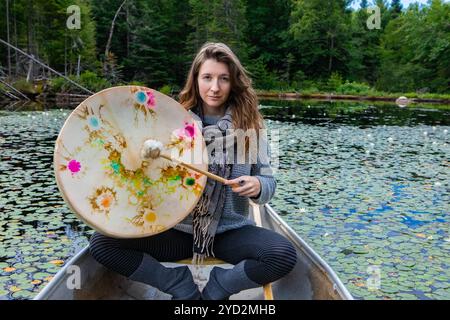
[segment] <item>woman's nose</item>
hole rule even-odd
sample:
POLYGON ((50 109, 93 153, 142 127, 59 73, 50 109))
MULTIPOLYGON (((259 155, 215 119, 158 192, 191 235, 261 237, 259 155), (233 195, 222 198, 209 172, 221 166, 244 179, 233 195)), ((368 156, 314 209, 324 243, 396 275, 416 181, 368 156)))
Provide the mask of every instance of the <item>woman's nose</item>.
POLYGON ((211 85, 211 86, 210 90, 214 92, 218 92, 220 89, 219 85, 217 80, 214 80, 211 85))

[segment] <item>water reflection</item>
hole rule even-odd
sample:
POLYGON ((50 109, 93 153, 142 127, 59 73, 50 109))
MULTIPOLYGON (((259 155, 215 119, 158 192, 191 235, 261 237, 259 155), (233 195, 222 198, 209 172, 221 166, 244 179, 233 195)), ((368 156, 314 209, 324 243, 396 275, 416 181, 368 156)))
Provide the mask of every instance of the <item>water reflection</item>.
POLYGON ((363 128, 367 127, 383 125, 391 125, 408 126, 421 124, 432 125, 450 125, 450 108, 440 110, 433 109, 434 105, 423 106, 425 105, 412 106, 405 108, 399 108, 397 105, 389 103, 370 103, 333 101, 300 101, 262 100, 261 106, 266 118, 274 120, 305 123, 317 125, 334 124, 346 124, 363 128))

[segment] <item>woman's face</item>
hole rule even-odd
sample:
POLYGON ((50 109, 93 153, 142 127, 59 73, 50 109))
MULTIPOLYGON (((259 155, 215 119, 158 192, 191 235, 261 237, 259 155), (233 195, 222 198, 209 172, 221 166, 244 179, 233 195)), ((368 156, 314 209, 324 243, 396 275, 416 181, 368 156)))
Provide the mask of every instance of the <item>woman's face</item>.
POLYGON ((231 90, 230 78, 230 74, 228 66, 225 63, 219 62, 213 59, 208 59, 201 65, 198 76, 198 86, 200 95, 202 100, 205 113, 212 115, 223 115, 225 110, 224 105, 228 98, 231 90))

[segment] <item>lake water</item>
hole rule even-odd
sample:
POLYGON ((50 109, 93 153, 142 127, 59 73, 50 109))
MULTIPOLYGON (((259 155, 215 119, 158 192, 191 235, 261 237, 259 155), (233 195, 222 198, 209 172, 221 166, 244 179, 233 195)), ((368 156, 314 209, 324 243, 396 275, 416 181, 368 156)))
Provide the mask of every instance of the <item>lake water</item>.
MULTIPOLYGON (((277 194, 270 203, 282 216, 329 264, 356 298, 367 299, 450 299, 449 165, 450 157, 450 111, 425 108, 400 108, 394 105, 332 102, 292 101, 260 101, 273 143, 273 156, 278 184, 277 194)), ((54 142, 70 110, 49 109, 36 111, 0 111, 0 299, 29 299, 36 295, 67 260, 87 244, 87 240, 92 231, 77 219, 64 203, 54 181, 52 161, 54 142)))

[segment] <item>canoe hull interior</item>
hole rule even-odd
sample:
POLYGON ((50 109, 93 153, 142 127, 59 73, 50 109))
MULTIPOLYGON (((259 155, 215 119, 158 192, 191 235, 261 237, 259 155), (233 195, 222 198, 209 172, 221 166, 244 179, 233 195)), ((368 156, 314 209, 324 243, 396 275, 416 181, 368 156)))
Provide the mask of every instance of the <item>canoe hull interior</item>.
MULTIPOLYGON (((171 299, 170 295, 161 292, 155 288, 145 284, 132 281, 123 276, 108 270, 93 259, 86 247, 71 260, 38 295, 35 299, 80 300, 132 300, 136 299, 155 300, 171 299)), ((351 297, 332 271, 325 269, 329 268, 325 263, 325 267, 316 261, 321 257, 311 255, 299 241, 299 237, 288 227, 280 223, 274 216, 275 212, 267 205, 267 209, 262 207, 262 226, 271 229, 284 235, 292 241, 296 247, 298 256, 297 264, 288 275, 272 284, 274 299, 291 300, 330 300, 351 299, 351 297)), ((200 266, 189 265, 195 279, 201 290, 207 282, 210 270, 216 265, 223 268, 232 268, 231 264, 207 264, 200 266)), ((263 289, 259 287, 254 289, 246 290, 230 297, 230 300, 264 300, 263 289)), ((183 265, 178 263, 163 263, 167 266, 171 267, 183 265)))

